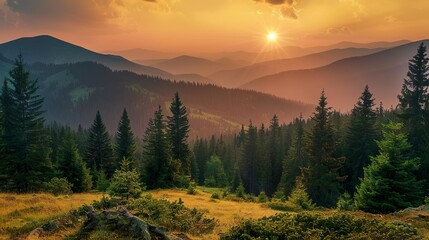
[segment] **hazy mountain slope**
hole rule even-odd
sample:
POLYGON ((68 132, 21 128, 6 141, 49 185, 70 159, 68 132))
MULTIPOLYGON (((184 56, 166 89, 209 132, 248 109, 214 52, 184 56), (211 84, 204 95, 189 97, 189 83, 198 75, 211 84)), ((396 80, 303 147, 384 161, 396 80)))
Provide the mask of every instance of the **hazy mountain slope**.
POLYGON ((31 77, 39 79, 40 91, 41 95, 45 97, 44 107, 47 111, 46 116, 48 120, 70 125, 76 128, 80 123, 84 127, 89 127, 97 110, 100 110, 107 127, 111 133, 115 132, 123 107, 127 108, 132 122, 132 126, 137 136, 142 136, 149 120, 159 105, 163 107, 165 114, 169 114, 167 110, 170 102, 176 91, 180 93, 183 101, 190 111, 190 119, 192 130, 192 136, 207 136, 221 133, 238 131, 242 124, 248 124, 250 119, 255 123, 267 123, 274 114, 278 115, 281 121, 289 121, 298 116, 302 112, 306 117, 313 111, 313 106, 294 101, 285 100, 273 96, 246 90, 228 89, 210 85, 194 84, 182 82, 173 82, 137 74, 127 71, 113 71, 102 65, 91 62, 84 62, 80 63, 56 65, 34 64, 29 67, 31 77))
POLYGON ((138 60, 162 59, 168 59, 176 57, 180 55, 179 53, 174 53, 164 52, 145 49, 137 48, 135 49, 130 49, 119 51, 106 51, 106 53, 110 54, 119 55, 124 57, 133 61, 138 60))
POLYGON ((119 70, 127 70, 137 72, 135 73, 172 78, 174 76, 167 72, 151 67, 140 65, 132 62, 120 56, 102 54, 94 52, 76 45, 66 42, 50 36, 43 35, 41 36, 21 38, 1 44, 0 45, 0 54, 10 59, 14 59, 20 52, 23 54, 24 58, 27 63, 33 63, 37 62, 57 64, 81 62, 84 61, 93 61, 107 66, 112 69, 119 70))
MULTIPOLYGON (((326 90, 329 103, 337 109, 350 110, 353 106, 366 84, 368 84, 377 101, 382 101, 386 107, 396 106, 397 102, 397 96, 399 93, 408 68, 408 60, 412 58, 416 53, 418 45, 423 41, 418 41, 365 56, 344 59, 323 67, 313 69, 303 70, 287 71, 276 74, 263 77, 241 86, 247 89, 255 89, 278 96, 307 102, 316 103, 322 89, 326 90)), ((429 40, 423 42, 428 46, 429 40)))
POLYGON ((237 65, 223 64, 225 63, 211 61, 203 58, 194 57, 192 56, 182 55, 182 56, 152 64, 151 66, 176 74, 182 74, 193 73, 203 75, 207 75, 221 70, 230 69, 237 67, 237 65))
POLYGON ((391 48, 409 43, 411 42, 408 40, 398 40, 400 41, 389 42, 383 41, 364 43, 346 42, 348 41, 341 42, 334 44, 326 46, 319 46, 307 48, 309 51, 316 52, 320 52, 329 50, 334 49, 355 48, 367 48, 371 49, 378 48, 391 48))
POLYGON ((377 52, 384 49, 350 48, 345 49, 339 49, 329 50, 324 52, 307 55, 302 57, 269 61, 258 63, 241 68, 217 72, 209 76, 212 79, 220 85, 231 87, 237 87, 260 77, 290 70, 304 69, 308 69, 323 66, 338 60, 354 56, 361 56, 377 52))

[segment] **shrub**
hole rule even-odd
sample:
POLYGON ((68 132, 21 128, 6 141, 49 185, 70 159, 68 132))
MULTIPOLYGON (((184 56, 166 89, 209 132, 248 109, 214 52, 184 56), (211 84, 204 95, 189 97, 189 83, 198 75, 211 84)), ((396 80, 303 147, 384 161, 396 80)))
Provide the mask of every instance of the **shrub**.
POLYGON ((213 193, 211 196, 212 199, 220 199, 220 195, 217 193, 213 193))
POLYGON ((212 232, 216 224, 215 219, 206 218, 204 214, 194 209, 190 209, 185 207, 182 202, 169 202, 166 200, 157 200, 148 195, 142 198, 130 201, 130 203, 126 207, 137 216, 148 222, 165 228, 170 231, 176 231, 187 232, 193 234, 203 234, 212 232))
POLYGON ((348 211, 352 211, 356 209, 355 208, 354 202, 349 193, 345 192, 347 193, 342 194, 339 199, 337 203, 337 209, 342 210, 348 211))
POLYGON ((286 201, 285 195, 283 191, 276 191, 274 194, 273 198, 277 199, 283 202, 286 201))
POLYGON ((258 197, 258 202, 263 203, 267 202, 268 201, 269 201, 268 197, 265 193, 263 190, 262 193, 261 191, 258 197))
POLYGON ((245 190, 243 185, 242 183, 237 187, 236 192, 236 196, 242 198, 246 197, 245 196, 245 190))
POLYGON ((300 210, 302 209, 298 206, 290 202, 281 202, 275 201, 277 202, 271 202, 266 204, 265 206, 274 210, 289 212, 295 212, 300 210))
POLYGON ((269 217, 265 217, 258 220, 247 220, 232 228, 227 232, 221 236, 221 240, 250 239, 348 239, 420 239, 415 228, 411 228, 408 226, 401 226, 383 222, 375 219, 370 220, 353 216, 349 214, 338 214, 331 216, 324 216, 317 214, 302 213, 294 214, 283 213, 269 217))
POLYGON ((189 185, 189 187, 187 189, 187 194, 192 195, 196 195, 197 193, 196 188, 196 184, 193 182, 192 181, 189 185))
POLYGON ((291 195, 290 195, 288 200, 293 203, 305 210, 311 210, 315 207, 308 195, 305 188, 301 182, 297 182, 295 188, 292 190, 291 195))
POLYGON ((139 175, 136 169, 131 168, 131 162, 126 159, 123 159, 119 170, 116 170, 113 176, 111 184, 108 190, 111 196, 117 196, 123 199, 136 198, 140 197, 141 193, 143 192, 144 188, 141 187, 139 180, 139 175))
POLYGON ((69 183, 66 178, 61 178, 53 177, 46 185, 46 191, 51 193, 55 195, 56 196, 63 194, 68 194, 72 193, 71 187, 72 189, 72 184, 69 183))

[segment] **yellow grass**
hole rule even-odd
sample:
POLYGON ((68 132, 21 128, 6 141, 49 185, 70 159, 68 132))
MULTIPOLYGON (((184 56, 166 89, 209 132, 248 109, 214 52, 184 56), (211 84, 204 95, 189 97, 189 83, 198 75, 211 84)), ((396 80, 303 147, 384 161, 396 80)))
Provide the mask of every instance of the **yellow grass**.
POLYGON ((75 194, 67 196, 55 196, 48 194, 4 194, 0 193, 0 239, 8 239, 8 229, 19 228, 37 221, 51 219, 68 212, 72 209, 75 209, 84 204, 90 204, 93 200, 97 200, 101 198, 101 194, 94 194, 90 193, 84 194, 75 194))
POLYGON ((247 219, 251 218, 255 219, 273 215, 280 212, 274 210, 262 207, 262 204, 245 202, 238 202, 223 200, 217 200, 211 199, 211 193, 207 192, 203 192, 203 188, 197 188, 198 194, 196 195, 192 195, 186 194, 186 192, 182 190, 159 190, 150 192, 154 197, 159 199, 163 198, 172 201, 178 200, 180 197, 187 208, 195 208, 205 212, 208 217, 217 219, 219 223, 212 234, 197 237, 192 235, 192 239, 219 239, 219 234, 225 232, 232 226, 236 225, 243 219, 247 219))

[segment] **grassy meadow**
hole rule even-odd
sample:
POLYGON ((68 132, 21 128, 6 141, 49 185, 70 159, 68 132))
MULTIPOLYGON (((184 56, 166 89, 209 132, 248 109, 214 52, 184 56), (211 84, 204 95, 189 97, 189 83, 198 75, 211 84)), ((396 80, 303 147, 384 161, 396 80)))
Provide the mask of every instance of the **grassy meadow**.
MULTIPOLYGON (((32 230, 43 225, 53 219, 66 215, 70 210, 79 208, 82 204, 89 204, 101 198, 101 194, 91 193, 85 194, 75 194, 63 196, 55 196, 48 194, 0 194, 0 239, 32 239, 27 237, 32 230)), ((211 198, 213 193, 217 193, 221 195, 222 190, 220 189, 198 187, 196 195, 187 194, 185 190, 174 189, 150 191, 143 194, 150 194, 156 199, 164 199, 170 201, 176 201, 181 199, 186 207, 191 208, 195 208, 205 213, 207 217, 216 219, 217 223, 213 233, 200 236, 187 235, 193 239, 218 239, 220 234, 226 232, 230 227, 235 226, 245 219, 256 219, 273 215, 281 212, 267 207, 268 204, 252 202, 241 202, 228 200, 216 199, 211 198)), ((386 215, 364 213, 359 211, 350 213, 359 217, 370 219, 376 219, 387 222, 400 221, 417 227, 419 234, 429 240, 429 220, 424 216, 428 215, 427 211, 414 209, 386 215)), ((37 239, 62 239, 77 232, 80 225, 67 228, 64 228, 52 235, 37 239)), ((332 215, 338 212, 337 210, 327 210, 319 209, 311 212, 327 215, 332 215)), ((98 234, 96 239, 111 239, 113 235, 105 234, 98 234)))

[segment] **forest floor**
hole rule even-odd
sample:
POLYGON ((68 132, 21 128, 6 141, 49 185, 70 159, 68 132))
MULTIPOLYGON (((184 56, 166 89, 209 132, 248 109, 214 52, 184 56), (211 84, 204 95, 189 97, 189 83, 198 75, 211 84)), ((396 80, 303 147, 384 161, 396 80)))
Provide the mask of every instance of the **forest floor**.
MULTIPOLYGON (((101 194, 91 193, 86 194, 75 194, 68 196, 55 196, 48 194, 0 194, 0 239, 24 239, 27 234, 32 230, 41 226, 51 220, 67 214, 70 210, 79 208, 82 204, 91 204, 93 201, 101 198, 101 194)), ((197 195, 188 195, 185 190, 164 190, 150 191, 143 194, 151 193, 154 198, 176 201, 180 198, 188 208, 195 208, 205 213, 207 217, 216 219, 218 223, 213 233, 201 236, 189 236, 193 239, 219 239, 218 235, 227 231, 230 227, 238 224, 241 220, 250 218, 255 219, 276 214, 281 212, 266 207, 267 204, 214 199, 210 198, 214 192, 221 195, 222 189, 216 189, 197 187, 197 195)), ((389 214, 385 215, 364 213, 359 211, 348 213, 361 217, 372 219, 376 219, 389 222, 395 221, 400 221, 417 227, 419 234, 429 240, 429 213, 428 209, 408 209, 394 214, 389 214)), ((43 239, 60 239, 77 232, 78 227, 67 229, 60 231, 55 234, 43 239)), ((316 210, 311 212, 326 215, 336 214, 338 210, 316 210)))

